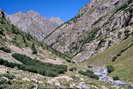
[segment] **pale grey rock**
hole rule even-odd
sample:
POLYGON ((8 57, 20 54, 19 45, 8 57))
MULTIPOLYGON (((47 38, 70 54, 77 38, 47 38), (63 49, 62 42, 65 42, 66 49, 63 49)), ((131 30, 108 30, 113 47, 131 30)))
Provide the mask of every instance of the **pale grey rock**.
POLYGON ((82 8, 77 16, 71 20, 65 23, 59 27, 52 33, 48 37, 44 39, 44 42, 51 47, 62 53, 67 54, 68 54, 68 56, 72 57, 74 61, 79 62, 81 62, 88 59, 92 56, 96 55, 98 53, 102 52, 106 49, 110 47, 114 44, 118 43, 122 40, 126 38, 128 36, 124 33, 128 30, 128 31, 132 31, 133 30, 129 29, 126 28, 132 24, 133 14, 133 7, 131 6, 130 5, 122 9, 119 9, 124 5, 129 3, 129 1, 132 2, 132 0, 94 0, 83 8, 82 8))
POLYGON ((14 24, 23 31, 29 33, 33 36, 37 38, 38 40, 42 41, 44 37, 45 37, 49 34, 54 31, 56 27, 62 24, 63 22, 60 18, 56 17, 53 17, 48 19, 43 17, 39 15, 39 13, 32 11, 28 11, 24 13, 20 12, 12 15, 9 15, 7 16, 11 23, 14 24))

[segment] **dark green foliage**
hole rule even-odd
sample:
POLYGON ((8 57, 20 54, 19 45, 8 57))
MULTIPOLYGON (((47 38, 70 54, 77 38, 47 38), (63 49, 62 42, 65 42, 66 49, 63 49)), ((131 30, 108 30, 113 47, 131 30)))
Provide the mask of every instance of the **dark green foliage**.
POLYGON ((11 26, 12 28, 11 27, 12 31, 11 29, 12 33, 13 33, 17 35, 18 34, 20 34, 20 32, 18 28, 12 24, 11 26))
POLYGON ((44 47, 47 51, 48 50, 54 54, 55 54, 60 57, 65 59, 66 61, 71 62, 70 58, 71 60, 71 57, 56 50, 49 46, 45 44, 44 47))
POLYGON ((11 53, 11 50, 9 48, 1 47, 0 46, 0 50, 1 50, 7 53, 11 53))
POLYGON ((38 53, 36 47, 34 43, 32 45, 32 54, 37 54, 38 53))
POLYGON ((87 76, 91 78, 97 79, 98 81, 99 77, 96 75, 95 75, 93 71, 88 70, 86 71, 79 71, 80 74, 87 76))
POLYGON ((0 74, 0 89, 9 89, 8 87, 11 84, 11 81, 12 79, 15 79, 15 76, 11 74, 9 74, 7 73, 7 74, 0 74), (7 79, 4 78, 5 76, 7 79), (7 79, 8 79, 8 80, 7 79))
POLYGON ((0 74, 0 77, 5 77, 9 79, 14 79, 16 77, 14 75, 10 74, 6 73, 8 74, 0 74))
POLYGON ((29 47, 33 50, 33 54, 36 54, 37 52, 37 48, 35 48, 41 46, 43 48, 52 52, 52 53, 57 55, 58 56, 63 58, 67 60, 72 59, 66 55, 62 53, 57 51, 54 49, 50 47, 45 44, 41 43, 42 42, 37 41, 35 37, 33 37, 28 33, 23 32, 19 31, 19 30, 16 26, 12 25, 12 31, 11 29, 12 33, 16 34, 14 37, 14 39, 12 41, 15 45, 21 48, 28 47, 29 47))
MULTIPOLYGON (((52 48, 51 48, 45 44, 39 41, 34 37, 32 36, 28 33, 23 32, 16 27, 15 25, 8 23, 8 21, 4 18, 0 18, 0 38, 4 37, 3 36, 3 35, 8 34, 10 34, 10 37, 13 38, 12 41, 9 42, 11 42, 18 47, 23 48, 28 47, 32 49, 32 46, 34 49, 33 44, 37 47, 42 47, 42 48, 50 51, 54 54, 56 54, 56 55, 65 59, 68 61, 70 61, 71 58, 68 56, 60 52, 59 52, 56 50, 52 48), (4 30, 4 34, 3 32, 4 30)), ((33 53, 35 53, 38 51, 36 50, 35 49, 33 53)))
POLYGON ((0 65, 2 65, 13 68, 16 67, 20 68, 19 67, 21 66, 22 66, 22 65, 10 62, 6 61, 8 60, 0 59, 0 65))
POLYGON ((118 11, 126 9, 129 5, 129 4, 133 3, 133 1, 131 0, 129 0, 129 1, 118 8, 116 10, 117 13, 118 11))
POLYGON ((95 39, 96 39, 97 31, 98 33, 99 28, 94 28, 90 33, 89 31, 86 37, 83 37, 85 38, 81 40, 78 42, 82 45, 80 46, 74 47, 78 50, 77 51, 72 57, 76 56, 76 55, 82 51, 82 48, 85 43, 88 43, 95 39))
POLYGON ((10 31, 12 35, 13 33, 13 38, 12 43, 13 43, 17 46, 21 48, 28 47, 32 48, 32 44, 34 44, 38 46, 41 46, 41 43, 40 42, 36 40, 36 38, 31 36, 30 34, 20 31, 16 26, 12 25, 11 26, 9 33, 10 31))
POLYGON ((77 70, 77 68, 75 67, 73 67, 68 70, 73 72, 77 70))
POLYGON ((4 30, 2 29, 0 29, 0 35, 4 35, 2 36, 6 35, 4 34, 4 30))
POLYGON ((0 84, 0 89, 10 89, 8 87, 8 83, 6 82, 2 83, 4 84, 0 84))
POLYGON ((119 80, 119 77, 118 76, 114 76, 113 79, 114 80, 119 80))
POLYGON ((77 19, 84 15, 84 13, 79 13, 79 14, 75 16, 71 19, 64 23, 65 25, 66 23, 69 24, 72 20, 75 24, 77 21, 77 19))
POLYGON ((107 65, 107 69, 108 73, 110 73, 114 71, 114 67, 111 65, 107 65))
POLYGON ((23 71, 24 70, 26 70, 32 72, 37 73, 48 76, 52 77, 56 76, 60 74, 62 74, 67 71, 67 66, 65 65, 60 65, 45 63, 41 63, 43 62, 36 60, 31 59, 33 58, 27 57, 26 55, 16 54, 16 53, 11 56, 13 57, 17 60, 23 63, 24 65, 23 71))
POLYGON ((128 4, 126 2, 125 4, 118 8, 116 11, 123 10, 128 7, 128 4))
POLYGON ((86 42, 87 43, 95 39, 96 37, 96 35, 99 29, 97 28, 93 29, 90 33, 89 31, 88 36, 86 42))
POLYGON ((0 24, 7 24, 8 23, 5 18, 1 17, 0 18, 0 24))
POLYGON ((29 40, 35 39, 28 33, 26 34, 25 35, 27 39, 27 40, 31 41, 29 40))

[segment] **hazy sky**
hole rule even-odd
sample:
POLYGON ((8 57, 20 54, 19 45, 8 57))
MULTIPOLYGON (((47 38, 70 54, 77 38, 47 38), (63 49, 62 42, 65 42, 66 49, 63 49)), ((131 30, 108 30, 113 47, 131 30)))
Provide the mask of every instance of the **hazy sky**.
POLYGON ((30 10, 36 11, 36 12, 40 13, 40 15, 48 18, 53 17, 59 17, 63 20, 66 21, 75 16, 81 7, 82 7, 90 1, 91 0, 0 0, 0 8, 1 8, 7 12, 5 13, 11 14, 22 11, 22 12, 30 10))

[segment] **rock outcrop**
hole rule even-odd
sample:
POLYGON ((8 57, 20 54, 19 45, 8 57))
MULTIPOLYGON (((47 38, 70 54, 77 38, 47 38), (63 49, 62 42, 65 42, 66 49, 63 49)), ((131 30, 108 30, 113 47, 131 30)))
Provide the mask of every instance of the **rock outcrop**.
POLYGON ((12 15, 9 15, 8 17, 11 23, 16 25, 17 26, 23 31, 29 33, 33 36, 34 36, 39 40, 41 41, 43 38, 53 31, 54 31, 54 29, 58 26, 64 22, 60 19, 61 18, 55 17, 48 19, 41 16, 36 12, 32 11, 28 11, 24 13, 20 12, 12 15))
POLYGON ((112 46, 113 44, 118 43, 122 40, 127 38, 126 37, 130 34, 131 34, 133 30, 132 26, 133 22, 133 0, 94 0, 89 4, 85 6, 85 7, 81 9, 78 15, 69 21, 60 26, 49 36, 44 39, 44 42, 48 44, 51 47, 73 58, 74 61, 75 59, 75 62, 81 62, 98 53, 112 46))

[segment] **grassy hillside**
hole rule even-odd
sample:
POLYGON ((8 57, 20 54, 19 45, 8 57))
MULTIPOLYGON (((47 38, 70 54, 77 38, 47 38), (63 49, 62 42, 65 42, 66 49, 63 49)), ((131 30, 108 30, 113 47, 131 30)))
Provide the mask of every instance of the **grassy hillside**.
POLYGON ((101 53, 100 53, 97 55, 93 57, 92 57, 83 63, 82 65, 87 65, 85 66, 92 65, 103 66, 112 65, 114 67, 115 71, 110 74, 110 76, 119 76, 120 79, 128 82, 133 82, 133 68, 132 70, 133 66, 133 35, 130 35, 127 39, 122 41, 118 44, 116 44, 110 48, 101 53))
POLYGON ((54 54, 57 54, 57 52, 56 52, 45 45, 38 41, 33 37, 31 35, 21 31, 15 26, 9 23, 5 18, 1 17, 0 18, 0 53, 1 65, 2 65, 13 68, 16 67, 22 70, 24 70, 32 72, 37 73, 48 76, 57 76, 60 74, 62 74, 67 71, 67 66, 65 66, 65 63, 62 63, 62 65, 57 63, 58 64, 54 64, 55 61, 56 63, 56 59, 60 59, 58 60, 60 63, 61 59, 60 57, 57 56, 66 57, 58 53, 58 56, 54 54), (50 60, 49 63, 42 63, 48 60, 50 60), (20 62, 22 64, 18 64, 14 61, 20 62), (50 51, 47 50, 49 49, 50 51), (65 68, 65 72, 64 70, 65 68), (25 64, 26 63, 28 64, 25 64))
POLYGON ((64 55, 57 51, 51 48, 46 45, 41 43, 42 42, 37 41, 35 37, 33 37, 29 34, 21 31, 15 26, 14 25, 9 23, 6 19, 1 17, 0 20, 0 45, 7 46, 4 44, 10 44, 15 45, 20 48, 27 48, 27 47, 32 49, 33 53, 33 54, 37 54, 37 48, 38 50, 40 46, 43 50, 48 50, 54 54, 64 59, 69 60, 70 58, 65 55, 64 55))

